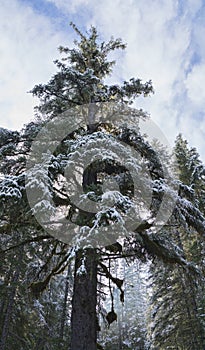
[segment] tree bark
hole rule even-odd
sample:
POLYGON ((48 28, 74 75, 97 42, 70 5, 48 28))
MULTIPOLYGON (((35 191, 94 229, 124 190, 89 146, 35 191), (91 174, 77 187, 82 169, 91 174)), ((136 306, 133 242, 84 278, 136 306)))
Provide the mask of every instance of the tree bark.
POLYGON ((0 350, 4 350, 6 349, 6 345, 7 339, 9 332, 10 323, 12 315, 13 305, 17 287, 17 283, 19 279, 20 273, 20 269, 19 265, 18 265, 15 272, 14 273, 12 281, 12 287, 8 298, 8 302, 4 320, 0 342, 0 350))
POLYGON ((95 249, 89 248, 90 249, 80 250, 76 253, 75 267, 74 280, 74 287, 72 303, 71 328, 71 350, 97 350, 97 317, 96 313, 97 295, 97 255, 95 249), (80 268, 84 261, 85 271, 80 268))
POLYGON ((67 271, 67 274, 65 284, 65 290, 63 306, 62 315, 61 319, 60 332, 59 336, 61 340, 63 340, 65 324, 66 320, 67 303, 69 288, 69 279, 71 271, 71 268, 69 264, 67 271))

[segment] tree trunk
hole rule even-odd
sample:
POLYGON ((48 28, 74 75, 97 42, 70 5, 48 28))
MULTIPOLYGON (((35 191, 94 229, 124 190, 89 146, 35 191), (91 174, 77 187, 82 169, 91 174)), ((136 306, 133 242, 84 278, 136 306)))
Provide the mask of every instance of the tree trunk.
POLYGON ((97 350, 97 318, 96 314, 97 294, 97 255, 95 249, 89 248, 90 249, 80 250, 76 253, 75 267, 74 282, 74 289, 72 303, 71 328, 71 350, 97 350))
POLYGON ((69 279, 71 271, 71 268, 69 264, 67 271, 67 274, 65 284, 65 290, 63 306, 61 321, 60 328, 60 332, 59 336, 61 340, 63 340, 65 324, 66 320, 67 303, 69 288, 69 279))
POLYGON ((9 332, 9 328, 12 315, 12 311, 17 287, 17 283, 20 275, 20 268, 18 265, 14 273, 12 281, 12 287, 8 298, 8 302, 4 320, 0 342, 0 350, 5 350, 6 348, 6 343, 9 332))

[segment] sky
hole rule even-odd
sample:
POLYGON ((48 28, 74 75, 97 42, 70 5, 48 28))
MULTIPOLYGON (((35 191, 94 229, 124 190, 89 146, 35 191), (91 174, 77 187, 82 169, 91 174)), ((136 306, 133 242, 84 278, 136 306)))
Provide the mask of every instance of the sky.
POLYGON ((188 141, 190 146, 196 147, 201 157, 205 162, 205 90, 204 86, 205 68, 205 0, 111 0, 48 0, 0 0, 1 9, 0 15, 0 127, 12 129, 22 129, 23 125, 34 118, 34 107, 38 102, 29 92, 35 84, 46 83, 56 71, 53 61, 60 56, 57 49, 60 45, 71 47, 76 36, 69 24, 71 20, 83 31, 89 30, 90 25, 96 26, 101 40, 109 40, 111 36, 121 37, 127 45, 125 52, 115 54, 117 64, 113 72, 112 83, 118 83, 133 77, 139 78, 143 81, 152 80, 155 94, 145 99, 139 98, 136 102, 136 107, 145 109, 150 115, 153 122, 160 128, 167 139, 173 145, 176 136, 180 131, 188 141))

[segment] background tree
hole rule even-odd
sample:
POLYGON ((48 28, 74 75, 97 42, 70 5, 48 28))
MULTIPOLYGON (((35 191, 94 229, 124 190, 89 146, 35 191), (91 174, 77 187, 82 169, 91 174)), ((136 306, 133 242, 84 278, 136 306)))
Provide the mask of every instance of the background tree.
MULTIPOLYGON (((204 311, 204 291, 204 278, 203 273, 192 274, 187 270, 178 266, 164 265, 159 261, 155 261, 152 266, 151 271, 151 287, 152 291, 151 304, 151 312, 149 322, 150 326, 151 348, 169 349, 204 349, 205 333, 203 317, 204 311)), ((204 181, 203 177, 204 167, 197 154, 196 149, 188 147, 188 142, 179 135, 176 140, 174 152, 176 158, 178 174, 180 182, 179 194, 185 200, 190 200, 196 208, 204 208, 203 191, 204 185, 204 181)), ((196 265, 202 272, 204 263, 204 241, 193 228, 188 227, 187 223, 176 215, 172 217, 172 226, 163 233, 177 244, 183 252, 185 258, 196 265)))
MULTIPOLYGON (((147 267, 140 262, 136 263, 136 260, 132 261, 128 258, 121 261, 115 261, 112 263, 113 267, 113 275, 114 275, 123 279, 124 297, 124 303, 120 302, 120 294, 118 289, 114 287, 113 296, 115 300, 115 310, 118 316, 116 321, 109 328, 106 322, 102 322, 102 331, 99 335, 99 341, 105 350, 109 349, 126 350, 136 348, 145 350, 148 349, 146 318, 147 303, 148 299, 146 281, 147 271, 147 267)), ((106 309, 110 309, 110 300, 105 298, 103 304, 106 309)))

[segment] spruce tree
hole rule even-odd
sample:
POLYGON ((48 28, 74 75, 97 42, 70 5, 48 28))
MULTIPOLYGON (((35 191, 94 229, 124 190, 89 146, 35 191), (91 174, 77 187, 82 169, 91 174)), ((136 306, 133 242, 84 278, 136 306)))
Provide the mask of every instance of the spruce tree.
MULTIPOLYGON (((46 85, 36 85, 32 91, 33 95, 39 97, 41 103, 37 110, 47 118, 51 118, 65 111, 72 106, 88 104, 92 107, 92 103, 106 102, 110 102, 114 100, 115 102, 128 104, 132 103, 134 98, 142 94, 146 96, 151 93, 153 89, 150 81, 144 84, 138 79, 133 78, 128 82, 125 81, 122 86, 116 85, 109 86, 105 84, 104 80, 111 72, 115 61, 108 61, 108 54, 117 49, 124 49, 125 46, 120 39, 112 39, 107 43, 99 43, 96 29, 93 26, 87 36, 81 33, 74 24, 71 24, 74 29, 80 38, 79 42, 75 42, 77 48, 71 49, 60 46, 60 52, 66 55, 61 61, 57 60, 55 62, 59 70, 46 85)), ((97 335, 96 310, 97 296, 97 263, 98 257, 95 249, 86 249, 85 251, 79 250, 76 254, 74 281, 74 291, 72 304, 71 333, 71 350, 75 350, 96 349, 97 335), (85 261, 86 274, 80 275, 77 273, 83 261, 85 261)), ((89 168, 87 179, 85 179, 84 188, 98 185, 96 175, 93 176, 92 172, 89 168)), ((91 111, 88 115, 88 132, 92 132, 97 131, 97 127, 93 120, 91 111)), ((81 217, 78 221, 86 221, 89 226, 90 217, 86 218, 81 217)), ((72 213, 77 209, 71 209, 72 213)), ((97 173, 97 169, 93 170, 97 173)))

